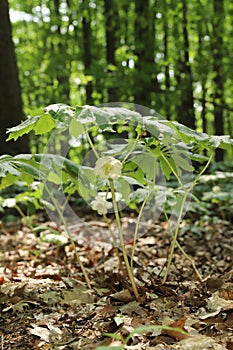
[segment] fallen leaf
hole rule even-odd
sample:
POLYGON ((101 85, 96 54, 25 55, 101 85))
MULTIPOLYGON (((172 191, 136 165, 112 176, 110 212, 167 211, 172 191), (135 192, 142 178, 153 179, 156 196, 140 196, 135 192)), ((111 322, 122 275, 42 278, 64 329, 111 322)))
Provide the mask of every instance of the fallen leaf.
POLYGON ((215 342, 212 338, 204 336, 196 336, 194 337, 181 340, 178 344, 174 345, 174 349, 181 350, 209 350, 225 350, 226 348, 215 342))
MULTIPOLYGON (((187 334, 184 334, 176 330, 165 330, 164 333, 165 333, 173 338, 177 340, 181 340, 183 339, 190 338, 191 336, 187 334)), ((184 327, 185 325, 186 319, 180 319, 170 324, 169 327, 179 328, 183 330, 184 331, 186 331, 184 327)))
POLYGON ((62 292, 64 300, 60 303, 62 304, 65 304, 75 306, 82 304, 92 303, 95 301, 95 297, 89 290, 84 287, 80 285, 80 286, 77 287, 71 290, 66 290, 62 292))
POLYGON ((219 296, 219 292, 216 292, 212 294, 212 295, 207 301, 208 308, 212 311, 223 310, 228 310, 233 309, 233 301, 231 300, 226 300, 222 298, 219 296))
POLYGON ((4 309, 1 311, 5 312, 10 311, 8 310, 12 309, 14 315, 15 312, 21 312, 21 313, 25 311, 25 309, 29 308, 29 303, 36 305, 40 305, 36 302, 26 301, 19 301, 19 302, 4 309))
POLYGON ((113 299, 124 302, 129 302, 133 300, 134 300, 134 298, 131 294, 128 289, 125 289, 110 295, 113 299))

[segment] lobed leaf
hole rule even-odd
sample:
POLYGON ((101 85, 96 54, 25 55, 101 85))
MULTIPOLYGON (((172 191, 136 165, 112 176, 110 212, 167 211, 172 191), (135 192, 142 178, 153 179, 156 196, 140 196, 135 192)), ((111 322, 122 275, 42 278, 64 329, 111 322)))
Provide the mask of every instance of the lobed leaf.
POLYGON ((40 116, 37 115, 37 116, 32 117, 24 121, 20 124, 14 127, 8 129, 7 132, 8 133, 10 134, 6 141, 8 141, 12 139, 14 139, 15 142, 17 139, 25 134, 27 134, 31 131, 32 131, 34 127, 38 120, 39 120, 40 116))

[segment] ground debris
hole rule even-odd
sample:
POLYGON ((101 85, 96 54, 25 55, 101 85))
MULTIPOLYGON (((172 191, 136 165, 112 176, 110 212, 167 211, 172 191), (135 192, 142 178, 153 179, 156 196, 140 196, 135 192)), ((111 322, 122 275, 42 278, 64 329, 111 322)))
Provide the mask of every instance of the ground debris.
MULTIPOLYGON (((167 349, 200 349, 233 350, 233 308, 232 251, 233 241, 231 228, 225 223, 211 224, 202 224, 203 234, 198 236, 187 229, 181 233, 179 241, 185 251, 190 253, 204 281, 198 281, 190 263, 177 248, 167 284, 161 285, 170 241, 165 223, 145 224, 139 237, 134 259, 135 273, 142 298, 142 304, 135 301, 129 284, 119 271, 115 251, 108 233, 108 227, 100 220, 87 219, 71 226, 73 236, 81 258, 91 277, 93 290, 88 290, 76 261, 72 246, 65 237, 63 228, 56 228, 55 224, 45 222, 37 234, 32 233, 26 226, 13 233, 2 232, 0 246, 1 265, 0 270, 0 341, 3 349, 85 349, 90 350, 105 346, 116 346, 126 349, 162 350, 167 349), (135 329, 146 325, 178 327, 184 330, 185 334, 175 331, 151 330, 133 335, 125 346, 122 341, 135 329), (106 337, 105 333, 115 334, 122 338, 106 337), (58 234, 56 243, 51 234, 51 226, 54 234, 58 234)), ((127 232, 127 252, 132 249, 132 228, 136 223, 131 215, 122 222, 127 232)))

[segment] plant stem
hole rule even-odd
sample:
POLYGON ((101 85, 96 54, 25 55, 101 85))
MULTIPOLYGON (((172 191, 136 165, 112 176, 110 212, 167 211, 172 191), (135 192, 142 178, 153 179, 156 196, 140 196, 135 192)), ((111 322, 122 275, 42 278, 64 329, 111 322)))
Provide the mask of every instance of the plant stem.
MULTIPOLYGON (((201 172, 196 176, 195 180, 194 180, 189 188, 190 189, 185 190, 185 193, 182 201, 181 208, 179 214, 175 231, 173 236, 173 240, 171 245, 171 249, 169 255, 166 269, 165 274, 163 278, 162 283, 163 284, 166 282, 170 268, 172 260, 174 254, 174 250, 177 243, 177 239, 179 231, 179 229, 182 217, 184 205, 188 195, 195 186, 196 184, 199 180, 201 176, 206 170, 211 162, 214 154, 214 152, 212 152, 207 163, 206 164, 203 168, 201 172)), ((181 182, 180 180, 179 183, 181 182)))
POLYGON ((25 220, 26 225, 29 225, 27 226, 31 229, 32 233, 34 230, 33 226, 32 226, 28 217, 28 216, 25 215, 18 204, 15 204, 15 207, 16 209, 24 220, 25 220))
POLYGON ((125 272, 123 267, 122 260, 120 255, 119 250, 117 247, 117 244, 116 239, 112 230, 110 224, 108 217, 104 214, 103 216, 106 222, 107 223, 111 238, 112 238, 114 246, 114 248, 116 252, 119 264, 119 267, 123 275, 125 275, 125 272))
MULTIPOLYGON (((185 251, 179 243, 177 239, 176 244, 178 248, 188 261, 190 261, 191 264, 200 282, 204 281, 203 280, 198 270, 197 269, 197 268, 194 261, 193 260, 185 251)), ((166 211, 164 211, 164 214, 167 221, 168 221, 168 217, 166 211)), ((173 239, 173 234, 172 230, 170 230, 170 234, 173 239)))
POLYGON ((176 178, 180 185, 181 186, 183 187, 183 185, 179 176, 175 170, 172 165, 169 161, 167 157, 165 157, 162 151, 160 153, 163 159, 167 164, 170 168, 176 178))
POLYGON ((84 126, 85 131, 87 139, 89 143, 91 148, 97 159, 99 159, 99 157, 98 152, 97 152, 93 143, 88 132, 86 128, 86 126, 84 126))
POLYGON ((88 276, 85 268, 81 260, 75 244, 70 231, 67 223, 66 220, 61 211, 59 205, 56 200, 53 196, 47 185, 45 185, 46 189, 48 192, 52 200, 54 205, 63 224, 65 228, 67 234, 74 250, 75 255, 78 263, 81 269, 89 289, 92 289, 89 277, 88 276))
POLYGON ((138 135, 129 151, 128 152, 125 156, 123 160, 122 161, 122 167, 124 163, 130 155, 134 150, 138 144, 138 141, 140 136, 138 133, 138 135))
POLYGON ((124 260, 128 274, 133 290, 135 296, 137 301, 141 302, 141 298, 138 292, 135 280, 133 274, 133 272, 130 266, 128 259, 127 253, 125 247, 124 239, 123 237, 122 228, 119 215, 118 208, 115 195, 114 184, 112 179, 109 179, 110 187, 112 195, 112 199, 114 210, 115 215, 117 224, 120 241, 120 243, 123 255, 124 260))
POLYGON ((174 251, 177 241, 177 239, 179 231, 179 227, 181 222, 183 211, 184 205, 187 198, 188 193, 186 192, 183 198, 181 207, 178 218, 176 228, 174 233, 173 238, 169 255, 166 269, 165 274, 163 278, 162 283, 163 284, 166 282, 170 268, 174 253, 174 251))
POLYGON ((135 229, 134 236, 133 244, 132 248, 131 259, 130 264, 132 270, 133 268, 133 262, 136 246, 136 242, 138 234, 139 225, 143 211, 144 208, 146 204, 147 200, 148 200, 151 193, 150 191, 144 200, 141 206, 138 216, 135 229))

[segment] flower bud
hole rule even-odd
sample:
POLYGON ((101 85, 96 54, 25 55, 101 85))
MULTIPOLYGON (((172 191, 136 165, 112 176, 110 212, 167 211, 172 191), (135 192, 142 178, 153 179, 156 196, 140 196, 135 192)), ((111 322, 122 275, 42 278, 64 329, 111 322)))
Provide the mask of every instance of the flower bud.
POLYGON ((215 193, 219 193, 221 190, 222 189, 218 186, 214 186, 212 189, 213 192, 215 193))
POLYGON ((116 179, 120 177, 121 175, 122 165, 120 161, 115 158, 111 156, 107 156, 105 157, 99 158, 96 163, 94 171, 96 175, 103 179, 116 179))

